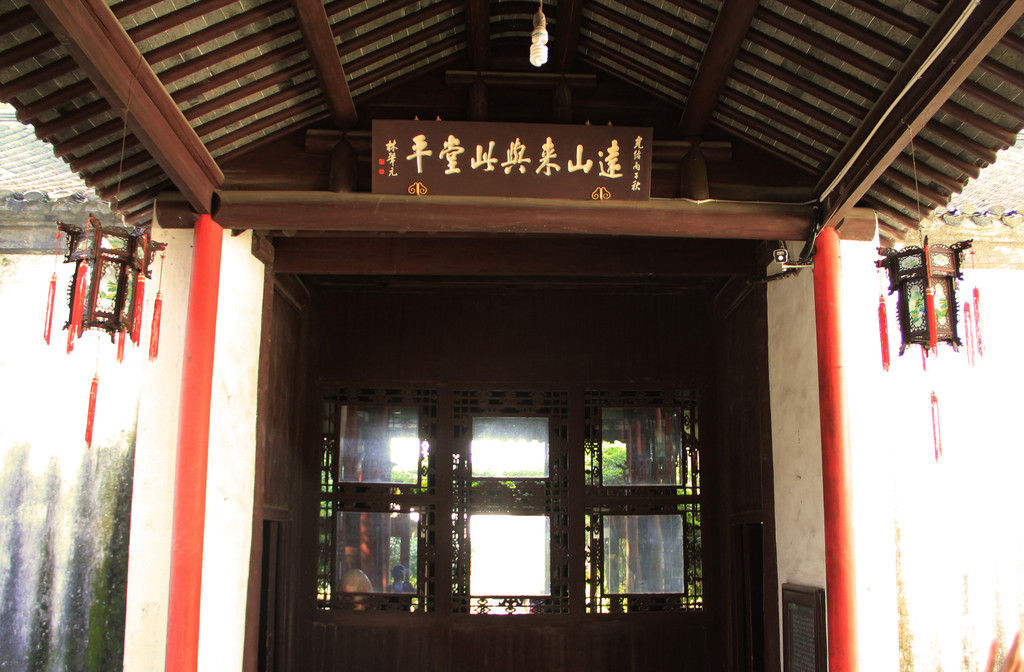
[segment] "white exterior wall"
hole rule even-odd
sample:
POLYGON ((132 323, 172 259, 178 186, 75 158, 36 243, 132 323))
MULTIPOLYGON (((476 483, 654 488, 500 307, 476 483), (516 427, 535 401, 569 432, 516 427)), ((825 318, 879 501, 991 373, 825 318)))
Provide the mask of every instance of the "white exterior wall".
MULTIPOLYGON (((891 461, 886 458, 893 446, 878 431, 878 416, 886 397, 880 362, 877 314, 877 284, 874 262, 877 257, 874 242, 841 241, 843 365, 846 376, 850 449, 852 458, 854 525, 857 578, 858 656, 861 670, 898 670, 894 526, 893 473, 891 461)), ((779 584, 777 588, 781 607, 781 583, 794 583, 824 588, 826 580, 821 454, 813 277, 811 268, 796 276, 771 283, 768 289, 768 338, 779 584)))
MULTIPOLYGON (((853 521, 855 540, 856 591, 859 665, 862 672, 899 671, 897 604, 895 561, 894 493, 895 473, 891 457, 895 448, 889 435, 880 430, 894 399, 893 385, 882 368, 878 315, 878 276, 875 262, 878 258, 876 241, 841 241, 843 364, 846 378, 849 439, 853 485, 853 521)), ((894 323, 889 332, 898 342, 898 328, 894 323)), ((888 311, 895 318, 895 307, 888 311)))
MULTIPOLYGON (((241 670, 253 503, 257 379, 264 266, 251 255, 251 232, 235 237, 224 231, 213 379, 198 670, 241 670)), ((132 517, 125 644, 125 672, 150 672, 164 668, 175 457, 184 332, 192 258, 193 232, 156 229, 154 239, 169 243, 163 279, 164 296, 160 357, 147 368, 140 410, 132 517)), ((147 286, 147 299, 155 298, 155 283, 147 286)))
MULTIPOLYGON (((145 367, 143 379, 144 393, 140 402, 133 491, 126 612, 124 671, 131 672, 162 670, 164 665, 171 544, 171 522, 173 505, 176 439, 185 326, 192 260, 193 231, 189 230, 164 230, 154 225, 153 239, 167 244, 163 273, 163 300, 159 356, 145 367)), ((158 258, 154 263, 152 280, 146 286, 146 316, 151 316, 159 282, 160 262, 158 258)), ((149 323, 144 325, 142 342, 149 347, 149 323)))
POLYGON ((817 373, 813 280, 808 268, 795 276, 775 281, 768 285, 768 336, 775 502, 776 538, 780 584, 777 588, 781 606, 781 583, 791 583, 821 587, 825 586, 824 523, 817 373))

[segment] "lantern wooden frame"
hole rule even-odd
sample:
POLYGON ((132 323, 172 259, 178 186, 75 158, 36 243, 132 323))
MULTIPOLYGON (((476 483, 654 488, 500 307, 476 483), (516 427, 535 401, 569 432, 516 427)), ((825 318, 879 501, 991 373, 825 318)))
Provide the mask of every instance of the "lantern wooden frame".
POLYGON ((58 222, 59 230, 68 235, 68 251, 64 262, 76 264, 68 292, 69 318, 64 328, 70 328, 77 299, 81 298, 82 311, 80 332, 91 328, 101 329, 109 333, 112 340, 118 332, 131 332, 136 307, 140 277, 150 278, 150 266, 155 253, 166 248, 166 244, 151 240, 149 227, 131 228, 119 226, 103 226, 97 218, 90 216, 86 227, 58 222), (78 297, 75 279, 83 263, 87 266, 83 297, 78 297))
POLYGON ((957 351, 961 343, 958 326, 957 280, 963 279, 962 269, 963 255, 972 245, 972 240, 957 242, 952 245, 932 244, 925 238, 924 247, 908 246, 899 251, 881 247, 878 252, 884 257, 876 262, 876 266, 887 269, 889 280, 889 294, 898 293, 897 309, 901 333, 901 356, 909 345, 916 344, 928 349, 932 341, 932 329, 935 342, 947 342, 957 351), (929 310, 928 300, 934 300, 934 310, 929 310))

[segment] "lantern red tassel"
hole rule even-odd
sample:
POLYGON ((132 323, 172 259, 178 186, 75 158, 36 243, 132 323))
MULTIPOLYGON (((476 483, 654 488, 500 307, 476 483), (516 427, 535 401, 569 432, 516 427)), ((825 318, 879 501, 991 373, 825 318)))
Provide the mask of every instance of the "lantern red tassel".
POLYGON ((149 360, 152 361, 158 357, 160 329, 160 324, 162 309, 162 292, 158 291, 154 304, 154 308, 151 332, 151 339, 149 353, 149 360))
POLYGON ((926 292, 926 305, 928 328, 929 348, 931 352, 937 355, 937 343, 936 316, 935 301, 933 289, 929 283, 926 292))
POLYGON ((96 405, 98 386, 98 376, 94 375, 91 383, 87 418, 85 438, 88 446, 91 448, 93 433, 93 429, 96 405))
POLYGON ((887 321, 887 314, 885 300, 884 296, 880 295, 878 313, 880 338, 882 362, 883 370, 888 371, 890 367, 890 348, 887 321))
POLYGON ((124 331, 118 331, 117 342, 117 362, 122 364, 125 347, 125 340, 126 340, 124 331))
POLYGON ((967 356, 969 365, 973 367, 975 364, 975 355, 976 341, 974 327, 974 323, 972 317, 971 303, 967 301, 964 305, 965 325, 966 342, 967 356))
POLYGON ((931 407, 933 431, 934 452, 936 463, 942 455, 942 448, 941 429, 939 415, 939 409, 937 396, 934 391, 931 394, 931 407))
POLYGON ((977 347, 977 352, 978 356, 982 356, 984 351, 983 340, 982 322, 980 306, 980 294, 979 290, 976 286, 973 290, 974 306, 975 336, 977 347))
POLYGON ((131 341, 137 346, 140 341, 145 289, 145 279, 140 273, 137 282, 136 294, 131 333, 131 341))
POLYGON ((54 304, 55 300, 56 284, 56 273, 53 273, 49 284, 45 321, 43 334, 46 344, 49 345, 52 326, 54 304))
POLYGON ((82 330, 82 325, 85 302, 85 295, 87 279, 88 266, 83 262, 78 264, 76 273, 70 319, 68 330, 67 353, 72 352, 75 338, 79 336, 82 330))

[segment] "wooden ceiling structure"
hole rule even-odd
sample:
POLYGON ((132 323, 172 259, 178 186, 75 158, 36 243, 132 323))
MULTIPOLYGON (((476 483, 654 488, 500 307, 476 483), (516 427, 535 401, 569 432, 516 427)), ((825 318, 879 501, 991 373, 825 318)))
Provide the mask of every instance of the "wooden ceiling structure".
POLYGON ((1024 123, 1024 0, 552 0, 542 3, 551 35, 549 63, 536 69, 527 60, 535 2, 511 0, 115 0, 5 0, 0 9, 0 98, 102 196, 136 224, 188 225, 195 213, 213 213, 224 226, 321 236, 327 233, 570 233, 768 240, 812 237, 816 226, 840 224, 865 207, 877 212, 882 237, 892 244, 913 235, 921 217, 950 198, 1015 140, 1024 123), (372 119, 428 119, 651 126, 655 141, 651 202, 627 204, 458 197, 417 199, 369 194, 369 130, 372 119))

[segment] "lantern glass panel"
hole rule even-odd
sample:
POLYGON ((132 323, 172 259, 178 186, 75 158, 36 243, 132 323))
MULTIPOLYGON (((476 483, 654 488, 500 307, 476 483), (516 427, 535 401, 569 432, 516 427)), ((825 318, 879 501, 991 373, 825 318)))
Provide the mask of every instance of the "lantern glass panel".
POLYGON ((903 271, 922 267, 922 260, 920 256, 914 254, 912 255, 905 256, 899 259, 898 266, 899 270, 903 271))
POLYGON ((86 257, 91 258, 94 256, 93 251, 96 238, 93 232, 87 232, 80 236, 78 240, 77 251, 84 253, 86 257))
POLYGON ((102 235, 102 249, 110 251, 121 251, 127 249, 127 239, 121 236, 109 234, 102 235))
POLYGON ((123 328, 130 329, 132 322, 132 310, 133 302, 137 281, 133 275, 129 275, 126 284, 125 296, 121 308, 120 322, 123 328))
POLYGON ((912 332, 923 331, 927 331, 927 314, 925 297, 924 282, 920 280, 908 283, 906 295, 907 301, 908 321, 912 332))
POLYGON ((102 272, 98 282, 95 307, 96 312, 104 313, 113 316, 115 312, 121 266, 115 262, 104 262, 102 266, 102 272))
POLYGON ((946 292, 946 281, 940 280, 934 284, 933 289, 935 303, 936 323, 938 327, 947 330, 950 328, 950 310, 949 301, 946 292))

